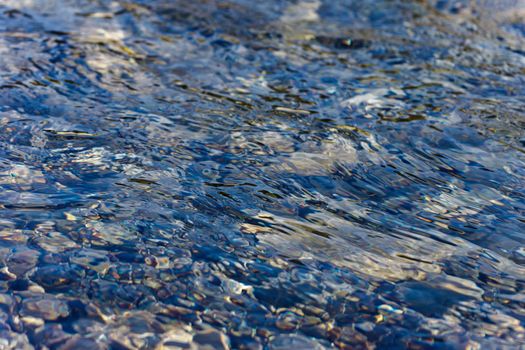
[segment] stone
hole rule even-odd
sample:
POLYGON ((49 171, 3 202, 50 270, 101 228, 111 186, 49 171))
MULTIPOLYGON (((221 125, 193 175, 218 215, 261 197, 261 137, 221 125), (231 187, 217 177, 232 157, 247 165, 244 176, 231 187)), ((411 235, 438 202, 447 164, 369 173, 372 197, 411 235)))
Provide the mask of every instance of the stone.
POLYGON ((58 299, 47 298, 35 298, 33 299, 29 299, 24 301, 20 314, 23 316, 27 316, 38 317, 47 320, 53 321, 58 319, 63 318, 68 316, 70 311, 67 303, 63 301, 58 299))
POLYGON ((198 333, 193 336, 193 342, 199 350, 226 350, 230 349, 228 337, 224 333, 211 329, 205 330, 198 333))

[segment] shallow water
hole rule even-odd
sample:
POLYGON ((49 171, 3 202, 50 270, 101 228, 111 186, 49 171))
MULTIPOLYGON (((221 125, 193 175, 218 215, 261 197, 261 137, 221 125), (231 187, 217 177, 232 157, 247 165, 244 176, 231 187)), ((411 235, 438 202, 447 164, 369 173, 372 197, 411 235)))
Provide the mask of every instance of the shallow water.
POLYGON ((437 1, 337 0, 260 1, 238 0, 118 0, 0 0, 0 349, 175 349, 179 348, 298 349, 457 349, 517 348, 525 345, 525 3, 521 0, 437 1))

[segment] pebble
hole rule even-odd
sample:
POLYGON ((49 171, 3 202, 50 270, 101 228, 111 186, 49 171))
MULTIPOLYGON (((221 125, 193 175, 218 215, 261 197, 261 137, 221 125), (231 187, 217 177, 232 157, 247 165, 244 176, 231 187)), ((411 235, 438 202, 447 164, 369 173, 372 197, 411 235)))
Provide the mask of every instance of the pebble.
POLYGON ((34 343, 38 344, 44 348, 44 346, 48 348, 55 348, 57 345, 65 343, 72 335, 63 331, 63 328, 61 324, 53 323, 48 323, 34 330, 33 337, 32 339, 34 343))
POLYGON ((22 317, 21 319, 23 323, 26 327, 34 327, 34 328, 42 326, 45 322, 43 319, 35 317, 29 316, 24 316, 26 317, 22 317))
POLYGON ((30 343, 26 334, 22 334, 11 332, 4 330, 0 331, 0 349, 5 350, 34 350, 34 347, 30 343))
POLYGON ((199 350, 226 350, 230 349, 228 337, 223 333, 217 330, 209 329, 196 333, 193 337, 193 343, 197 345, 199 350))
POLYGON ((82 249, 69 259, 71 262, 82 266, 88 269, 93 270, 103 275, 106 274, 110 266, 109 259, 105 253, 99 251, 87 249, 82 249))
POLYGON ((49 252, 54 253, 60 253, 70 249, 78 248, 80 246, 66 235, 62 233, 58 232, 50 232, 43 236, 39 237, 35 239, 35 243, 41 248, 49 252))
POLYGON ((191 333, 181 328, 176 328, 172 330, 163 334, 161 340, 157 346, 156 346, 155 350, 173 350, 186 349, 191 347, 193 337, 191 333))
POLYGON ((316 341, 316 340, 309 338, 296 334, 286 334, 282 335, 279 335, 273 338, 270 342, 268 348, 271 350, 279 350, 302 349, 321 350, 326 348, 316 341))
POLYGON ((20 314, 23 316, 28 316, 39 317, 46 320, 53 321, 58 319, 63 318, 68 316, 70 311, 67 303, 63 301, 56 299, 37 298, 33 299, 29 299, 24 301, 20 314))
POLYGON ((288 311, 286 312, 280 313, 277 319, 275 324, 277 328, 281 330, 288 331, 293 330, 297 328, 301 321, 299 316, 292 312, 288 311))
POLYGON ((64 344, 56 350, 81 350, 79 349, 100 350, 107 349, 107 346, 103 346, 99 343, 92 339, 87 338, 83 337, 77 335, 71 338, 64 344))
POLYGON ((25 273, 34 268, 37 262, 40 255, 38 251, 29 249, 24 249, 19 251, 15 251, 12 255, 7 258, 7 264, 9 271, 19 277, 23 276, 25 273))

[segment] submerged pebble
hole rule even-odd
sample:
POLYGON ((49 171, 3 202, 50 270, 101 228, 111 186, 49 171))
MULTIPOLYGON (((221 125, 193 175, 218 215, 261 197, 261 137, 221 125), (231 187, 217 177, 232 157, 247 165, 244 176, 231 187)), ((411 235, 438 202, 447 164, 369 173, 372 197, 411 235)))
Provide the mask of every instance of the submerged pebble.
POLYGON ((58 299, 44 298, 36 298, 32 299, 24 300, 20 313, 23 316, 33 316, 32 318, 26 317, 23 320, 30 322, 32 321, 38 323, 44 321, 39 321, 34 317, 39 317, 45 320, 53 321, 58 319, 63 318, 69 315, 69 308, 66 302, 58 299))

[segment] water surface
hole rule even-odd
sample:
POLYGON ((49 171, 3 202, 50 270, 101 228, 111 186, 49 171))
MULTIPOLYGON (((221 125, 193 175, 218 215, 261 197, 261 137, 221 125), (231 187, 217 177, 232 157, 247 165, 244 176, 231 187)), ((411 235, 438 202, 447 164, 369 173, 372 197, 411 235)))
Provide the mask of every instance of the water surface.
POLYGON ((195 349, 199 348, 272 349, 496 349, 525 347, 525 4, 522 0, 436 1, 338 0, 283 1, 215 0, 0 0, 0 349, 195 349))

